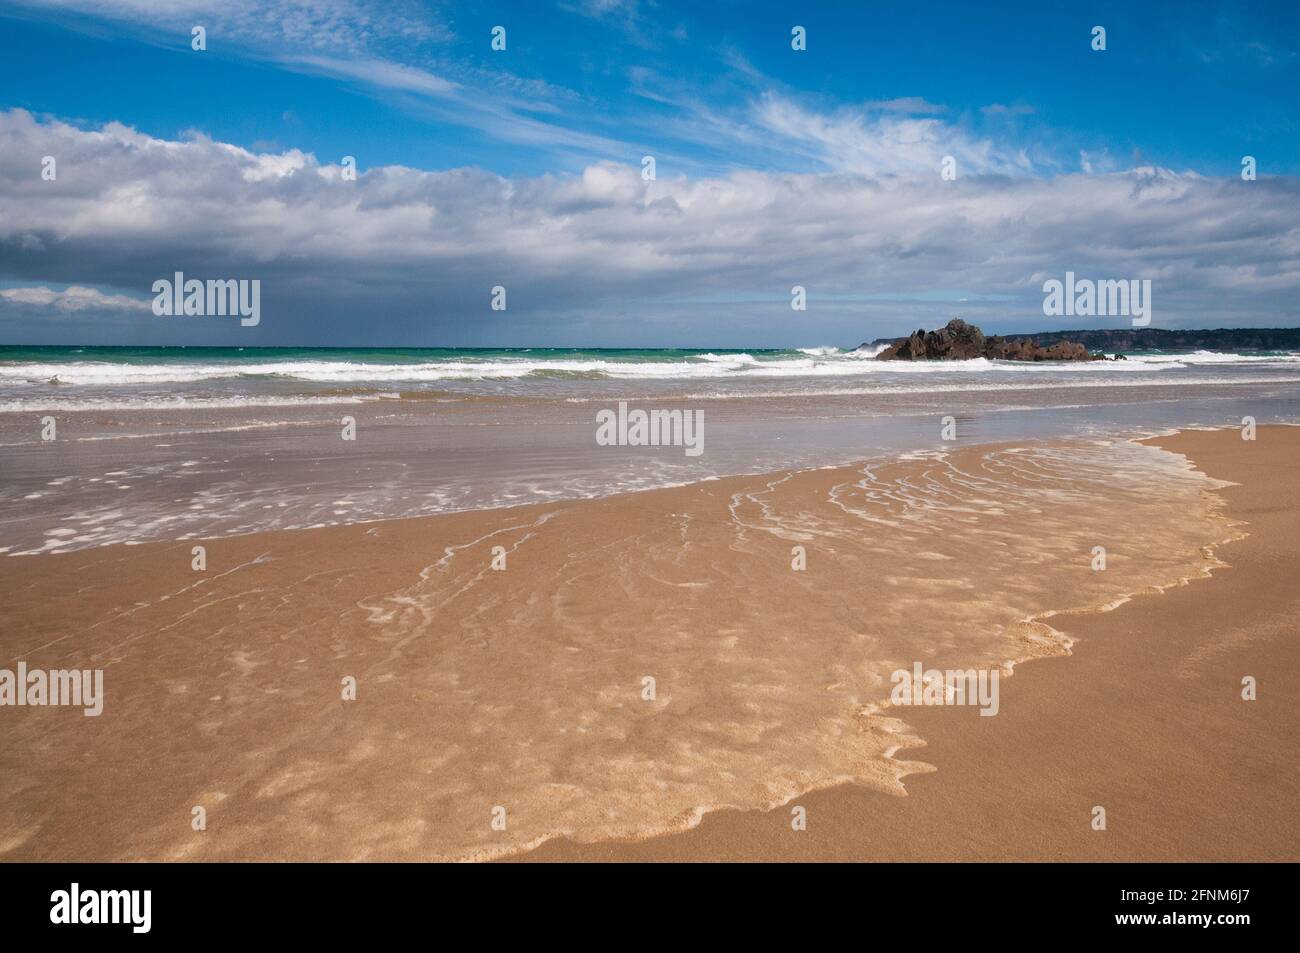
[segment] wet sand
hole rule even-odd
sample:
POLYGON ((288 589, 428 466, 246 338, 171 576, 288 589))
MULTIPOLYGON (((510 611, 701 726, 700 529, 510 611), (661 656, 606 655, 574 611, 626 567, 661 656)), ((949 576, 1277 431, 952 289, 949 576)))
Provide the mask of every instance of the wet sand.
POLYGON ((927 744, 901 755, 923 759, 938 771, 906 778, 907 797, 892 797, 848 784, 795 799, 807 812, 807 830, 794 833, 789 810, 712 813, 692 832, 630 844, 577 845, 553 841, 522 860, 741 861, 1295 861, 1300 858, 1300 712, 1294 700, 1300 678, 1300 427, 1260 429, 1256 442, 1241 441, 1239 431, 1185 432, 1149 442, 1187 456, 1206 473, 1239 484, 1220 490, 1230 516, 1244 522, 1248 537, 1217 548, 1226 566, 1186 586, 1137 598, 1111 612, 1055 620, 1075 641, 1071 657, 1025 663, 1003 687, 1002 711, 994 719, 960 708, 912 708, 906 718, 927 744), (1258 700, 1242 701, 1242 676, 1258 679, 1258 700), (1107 830, 1092 830, 1092 809, 1106 807, 1107 830))
POLYGON ((1295 677, 1297 429, 1265 427, 1254 444, 1232 432, 1184 434, 1158 442, 1241 487, 1218 489, 1178 457, 1126 446, 976 448, 878 465, 737 478, 595 500, 206 541, 207 570, 191 569, 193 540, 6 559, 0 618, 0 666, 104 668, 107 699, 101 718, 50 708, 0 709, 0 859, 488 859, 982 859, 1295 858, 1297 716, 1283 701, 1295 677), (880 709, 894 666, 988 666, 1067 653, 1074 656, 1021 665, 1003 684, 999 715, 983 719, 976 708, 880 709), (1063 606, 1096 608, 1137 587, 1172 586, 1107 612, 1029 620, 1063 606), (1229 518, 1248 521, 1249 538, 1217 548, 1228 569, 1199 547, 1238 535, 1229 518), (1089 571, 1088 547, 1103 540, 1112 550, 1106 573, 1089 571), (1239 701, 1242 674, 1260 678, 1260 700, 1239 701), (807 831, 791 831, 789 802, 807 808, 807 831), (792 545, 807 547, 808 571, 791 571, 792 545), (1091 808, 1107 808, 1108 831, 1090 831, 1091 808), (342 677, 357 678, 356 701, 341 698, 342 677), (507 831, 489 826, 495 807, 507 808, 507 831), (192 830, 193 808, 207 811, 207 830, 192 830))

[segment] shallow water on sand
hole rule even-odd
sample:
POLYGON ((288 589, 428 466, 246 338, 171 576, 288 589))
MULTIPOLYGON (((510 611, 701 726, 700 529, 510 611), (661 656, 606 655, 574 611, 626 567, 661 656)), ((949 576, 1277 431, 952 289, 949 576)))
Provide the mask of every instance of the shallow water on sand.
POLYGON ((1010 661, 1068 651, 1067 641, 1036 616, 1053 610, 1104 606, 1142 589, 1174 585, 1215 565, 1204 548, 1233 534, 1205 478, 1177 455, 1122 440, 1074 441, 926 452, 858 466, 712 481, 672 490, 300 533, 248 536, 209 545, 209 572, 195 579, 184 543, 12 560, 1 655, 45 667, 104 667, 107 703, 92 732, 79 712, 26 709, 9 712, 5 757, 23 770, 0 772, 0 828, 8 828, 11 857, 214 858, 484 858, 514 852, 558 835, 583 840, 645 836, 690 825, 710 809, 772 807, 809 790, 849 780, 897 794, 906 772, 926 769, 888 756, 911 737, 904 708, 887 708, 892 671, 914 667, 1009 670, 1010 661), (209 831, 189 830, 190 806, 208 807, 209 831), (338 700, 342 677, 357 678, 357 701, 338 700), (795 546, 805 549, 806 569, 792 569, 795 546), (1093 568, 1097 546, 1107 549, 1106 569, 1093 568), (491 826, 494 809, 505 808, 505 830, 491 826), (91 804, 77 793, 95 784, 91 804))
MULTIPOLYGON (((753 396, 736 384, 723 397, 677 392, 643 400, 625 389, 602 397, 409 396, 398 399, 329 398, 348 403, 196 407, 0 412, 0 554, 13 555, 70 551, 115 543, 215 537, 273 529, 304 528, 615 493, 688 483, 712 477, 846 463, 905 452, 1015 440, 1151 434, 1191 426, 1237 426, 1248 415, 1261 424, 1300 421, 1300 386, 1280 377, 1266 382, 1205 383, 1073 386, 1089 372, 1038 372, 1035 390, 866 392, 753 396), (702 454, 689 457, 681 447, 598 446, 595 415, 621 400, 636 408, 684 410, 704 415, 702 454), (43 442, 41 434, 47 416, 57 423, 57 439, 43 442), (955 419, 955 442, 940 439, 944 417, 955 419), (342 439, 344 416, 356 422, 356 440, 342 439)), ((1153 375, 1167 382, 1182 371, 1124 375, 1129 384, 1153 375)))

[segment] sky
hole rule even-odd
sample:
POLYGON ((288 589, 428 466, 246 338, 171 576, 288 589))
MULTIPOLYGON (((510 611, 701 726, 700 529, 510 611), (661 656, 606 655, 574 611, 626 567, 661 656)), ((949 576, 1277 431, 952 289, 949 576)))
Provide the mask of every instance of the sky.
POLYGON ((877 4, 572 0, 505 3, 338 0, 50 0, 0 3, 0 344, 716 347, 847 346, 964 317, 995 333, 1130 325, 1127 316, 1046 317, 1043 282, 1066 276, 1152 282, 1152 327, 1300 325, 1300 3, 997 3, 877 4), (154 315, 152 283, 180 271, 188 278, 260 281, 262 319, 253 327, 227 317, 154 315), (805 288, 806 311, 791 308, 793 287, 805 288), (506 288, 504 311, 492 309, 494 287, 506 288))

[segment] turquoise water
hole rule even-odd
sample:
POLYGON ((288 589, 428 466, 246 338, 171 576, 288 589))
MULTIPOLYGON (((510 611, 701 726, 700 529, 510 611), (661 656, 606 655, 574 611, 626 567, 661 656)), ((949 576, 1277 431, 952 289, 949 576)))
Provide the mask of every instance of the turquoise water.
POLYGON ((216 362, 249 363, 298 361, 318 361, 393 364, 454 361, 487 362, 499 359, 576 360, 671 363, 685 361, 706 354, 751 354, 760 359, 804 356, 800 349, 673 349, 571 348, 363 348, 291 347, 252 348, 210 347, 121 347, 15 346, 0 346, 0 362, 32 363, 97 361, 138 365, 158 363, 216 362))
POLYGON ((1300 382, 1300 354, 1148 353, 1130 355, 1125 361, 1054 364, 978 360, 947 362, 878 362, 873 351, 844 351, 830 346, 795 349, 619 349, 521 348, 428 349, 0 347, 0 411, 188 406, 222 403, 336 402, 340 397, 383 399, 433 395, 449 398, 500 397, 605 401, 625 396, 702 399, 909 393, 1067 390, 1300 382))

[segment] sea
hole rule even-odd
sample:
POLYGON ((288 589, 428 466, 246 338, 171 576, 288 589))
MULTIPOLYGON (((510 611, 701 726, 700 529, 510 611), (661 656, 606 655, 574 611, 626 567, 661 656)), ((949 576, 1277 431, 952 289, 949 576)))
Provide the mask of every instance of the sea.
POLYGON ((820 346, 790 349, 427 349, 12 347, 0 347, 0 555, 23 556, 161 539, 189 539, 377 520, 636 491, 742 474, 823 467, 959 446, 1062 438, 1107 439, 1143 436, 1189 427, 1236 427, 1300 421, 1300 353, 1130 353, 1117 360, 1070 364, 969 361, 913 363, 875 361, 877 350, 820 346), (676 446, 606 446, 596 440, 597 416, 620 407, 691 411, 703 422, 702 452, 691 456, 676 446))

